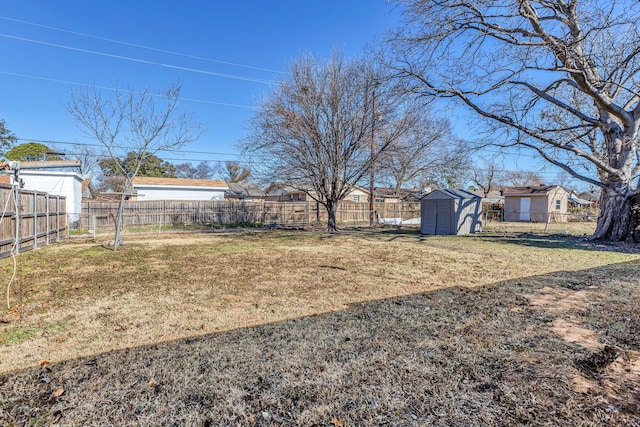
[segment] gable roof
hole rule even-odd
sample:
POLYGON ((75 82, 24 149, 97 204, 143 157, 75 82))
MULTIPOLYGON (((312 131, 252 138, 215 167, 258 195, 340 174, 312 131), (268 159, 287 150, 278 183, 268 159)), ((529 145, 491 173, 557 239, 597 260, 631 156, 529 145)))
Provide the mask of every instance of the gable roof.
POLYGON ((505 188, 503 192, 504 196, 541 196, 548 195, 552 191, 556 189, 561 189, 566 192, 562 187, 555 185, 539 185, 537 186, 515 187, 505 188))
POLYGON ((134 177, 132 184, 134 187, 139 186, 159 186, 170 187, 174 186, 185 187, 213 187, 227 189, 228 187, 227 182, 220 180, 205 180, 195 179, 173 178, 142 177, 141 177, 134 177))
POLYGON ((481 197, 471 192, 465 190, 459 189, 438 189, 440 190, 435 190, 424 197, 423 200, 441 196, 443 195, 449 198, 458 199, 481 199, 481 197))

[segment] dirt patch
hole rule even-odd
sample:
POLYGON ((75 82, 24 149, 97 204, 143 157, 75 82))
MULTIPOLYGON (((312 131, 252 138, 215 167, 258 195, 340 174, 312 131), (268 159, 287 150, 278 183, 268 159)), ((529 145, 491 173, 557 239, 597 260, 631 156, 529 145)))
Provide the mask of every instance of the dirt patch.
POLYGON ((627 347, 627 338, 614 345, 604 343, 602 333, 593 328, 589 328, 577 320, 577 316, 584 316, 589 302, 595 299, 602 299, 603 291, 596 286, 587 286, 585 290, 576 290, 557 288, 545 286, 536 294, 526 295, 532 306, 560 316, 553 320, 551 330, 567 342, 574 343, 587 350, 586 354, 575 358, 573 364, 576 370, 571 377, 576 391, 587 394, 597 394, 605 396, 607 401, 624 406, 629 404, 626 400, 630 394, 632 398, 632 406, 640 405, 640 353, 637 348, 633 349, 627 347))

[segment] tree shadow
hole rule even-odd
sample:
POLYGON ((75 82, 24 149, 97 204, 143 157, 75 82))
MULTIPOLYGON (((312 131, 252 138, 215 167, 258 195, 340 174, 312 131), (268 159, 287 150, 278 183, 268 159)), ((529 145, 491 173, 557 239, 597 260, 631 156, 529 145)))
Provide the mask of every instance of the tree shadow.
POLYGON ((632 254, 640 253, 640 245, 631 243, 621 242, 613 242, 591 241, 583 236, 574 236, 559 234, 513 233, 515 234, 489 234, 481 233, 473 236, 473 237, 484 241, 501 244, 509 244, 550 249, 574 249, 594 251, 614 252, 632 254))

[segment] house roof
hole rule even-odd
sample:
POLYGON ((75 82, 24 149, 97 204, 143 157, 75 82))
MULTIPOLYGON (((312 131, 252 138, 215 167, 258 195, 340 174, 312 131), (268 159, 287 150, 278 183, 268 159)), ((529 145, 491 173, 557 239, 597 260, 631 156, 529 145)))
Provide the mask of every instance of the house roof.
POLYGON ((562 189, 562 187, 555 185, 546 185, 542 184, 544 185, 505 188, 503 192, 504 196, 522 196, 520 195, 528 196, 537 195, 541 196, 549 194, 552 191, 556 189, 562 189))
POLYGON ((203 180, 195 179, 173 178, 140 177, 134 177, 132 184, 134 186, 146 186, 150 185, 157 186, 164 186, 168 187, 172 186, 189 187, 205 187, 228 188, 227 182, 220 180, 203 180))
POLYGON ((423 194, 423 189, 419 188, 400 188, 398 189, 394 188, 374 187, 374 192, 375 196, 386 197, 405 197, 411 195, 418 197, 423 194))
POLYGON ((578 196, 575 192, 571 192, 569 199, 568 198, 569 203, 573 203, 579 205, 587 206, 592 204, 594 203, 590 201, 582 198, 578 196))
POLYGON ((579 197, 583 199, 588 201, 595 202, 599 201, 600 199, 599 195, 593 192, 591 192, 586 191, 578 194, 579 197))
POLYGON ((226 191, 226 195, 232 197, 265 197, 265 191, 260 187, 254 184, 246 183, 229 183, 228 186, 230 188, 226 191))

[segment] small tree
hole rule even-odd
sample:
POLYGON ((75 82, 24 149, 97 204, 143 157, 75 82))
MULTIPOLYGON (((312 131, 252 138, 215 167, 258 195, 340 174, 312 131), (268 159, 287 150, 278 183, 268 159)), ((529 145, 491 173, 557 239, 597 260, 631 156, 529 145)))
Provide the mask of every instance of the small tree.
POLYGON ((18 138, 6 127, 6 123, 4 120, 0 120, 0 151, 3 153, 8 150, 14 145, 18 138))
POLYGON ((33 142, 29 142, 27 143, 19 144, 5 153, 5 157, 10 160, 17 161, 35 161, 58 160, 60 159, 59 155, 53 152, 51 148, 44 144, 33 142))
POLYGON ((196 140, 200 134, 200 126, 194 123, 188 114, 179 111, 179 96, 181 87, 179 83, 173 83, 170 87, 156 95, 151 94, 147 89, 140 91, 115 91, 114 96, 107 96, 96 88, 72 92, 67 110, 78 123, 84 134, 94 139, 104 146, 114 167, 124 178, 124 190, 121 195, 113 250, 117 250, 120 240, 124 202, 132 193, 132 181, 139 173, 145 162, 162 150, 174 149, 196 140), (125 158, 130 160, 129 164, 124 163, 125 158))

